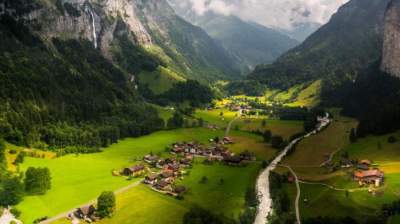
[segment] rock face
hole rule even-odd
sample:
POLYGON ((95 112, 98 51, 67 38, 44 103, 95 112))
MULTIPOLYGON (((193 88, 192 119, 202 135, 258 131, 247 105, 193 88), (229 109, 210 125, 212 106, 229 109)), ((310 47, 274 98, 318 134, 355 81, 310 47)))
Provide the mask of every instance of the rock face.
POLYGON ((382 61, 381 67, 382 71, 383 71, 392 75, 400 78, 400 0, 392 0, 389 5, 385 17, 384 40, 383 44, 382 61))

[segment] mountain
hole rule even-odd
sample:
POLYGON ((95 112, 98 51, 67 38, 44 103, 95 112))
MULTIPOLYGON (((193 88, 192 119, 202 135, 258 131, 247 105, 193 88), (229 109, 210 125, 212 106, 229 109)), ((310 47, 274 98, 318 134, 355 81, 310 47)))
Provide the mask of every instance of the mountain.
POLYGON ((184 100, 188 97, 201 100, 208 100, 210 91, 196 82, 192 81, 185 85, 185 80, 189 78, 205 81, 223 78, 230 78, 239 73, 234 59, 221 45, 208 36, 206 32, 178 17, 165 1, 157 0, 50 0, 33 0, 28 2, 23 0, 6 0, 0 3, 0 112, 0 135, 11 143, 41 148, 78 146, 96 148, 110 144, 121 138, 146 134, 164 128, 164 122, 159 117, 157 111, 143 99, 143 89, 147 90, 140 81, 140 77, 165 71, 175 75, 180 85, 172 85, 165 96, 152 96, 165 104, 173 96, 178 95, 184 100), (181 88, 191 88, 184 94, 178 94, 181 88), (201 96, 196 97, 195 91, 202 92, 201 96))
POLYGON ((400 129, 400 105, 399 101, 400 95, 399 57, 400 53, 399 43, 400 21, 400 0, 391 0, 385 13, 384 28, 383 47, 382 60, 378 60, 362 72, 350 89, 343 102, 345 114, 355 116, 360 120, 357 130, 358 136, 363 137, 370 134, 386 134, 400 129))
POLYGON ((330 21, 315 32, 300 45, 282 56, 276 62, 271 65, 263 65, 259 66, 250 74, 249 78, 259 80, 266 83, 270 86, 280 88, 287 88, 296 84, 319 79, 323 79, 325 88, 333 89, 344 83, 353 81, 357 76, 358 72, 373 62, 380 58, 381 54, 384 14, 389 0, 352 0, 339 8, 337 13, 333 15, 330 21))
POLYGON ((382 62, 381 67, 384 72, 388 73, 397 77, 400 77, 400 44, 399 46, 400 40, 400 1, 396 0, 397 1, 391 1, 388 7, 385 17, 385 23, 384 36, 382 56, 382 62))
POLYGON ((191 9, 190 4, 182 4, 182 2, 178 0, 170 0, 171 4, 177 13, 178 14, 188 21, 202 28, 213 38, 221 43, 225 49, 233 54, 241 64, 243 73, 246 73, 251 70, 257 65, 263 63, 271 63, 281 55, 298 44, 299 42, 277 31, 253 22, 248 22, 244 21, 238 17, 232 15, 228 16, 223 15, 212 12, 206 12, 202 15, 199 15, 191 9))
POLYGON ((306 22, 308 23, 302 22, 304 23, 293 23, 292 26, 294 26, 290 29, 278 29, 278 31, 300 42, 302 42, 313 33, 319 29, 322 25, 323 24, 312 22, 306 22))

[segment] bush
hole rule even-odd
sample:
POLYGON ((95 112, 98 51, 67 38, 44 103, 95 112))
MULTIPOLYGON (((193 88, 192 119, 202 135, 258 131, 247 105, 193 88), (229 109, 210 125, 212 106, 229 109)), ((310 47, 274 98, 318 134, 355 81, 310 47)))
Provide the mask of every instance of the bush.
POLYGON ((398 141, 396 137, 394 136, 390 136, 388 139, 388 143, 391 143, 392 144, 397 142, 398 141))
POLYGON ((15 208, 13 208, 9 211, 17 218, 20 217, 21 213, 21 211, 15 208))
POLYGON ((45 194, 47 190, 51 189, 51 181, 50 170, 47 168, 39 168, 29 167, 26 172, 24 181, 25 187, 25 191, 30 194, 33 195, 38 195, 45 194))
POLYGON ((116 201, 114 193, 109 191, 105 191, 98 197, 97 202, 97 214, 100 218, 111 217, 115 209, 116 203, 116 201))

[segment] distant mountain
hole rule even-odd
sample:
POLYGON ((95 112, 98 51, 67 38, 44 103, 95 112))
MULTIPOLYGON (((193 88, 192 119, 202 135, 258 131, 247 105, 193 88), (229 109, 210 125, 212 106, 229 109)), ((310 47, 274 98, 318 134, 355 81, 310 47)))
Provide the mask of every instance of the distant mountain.
POLYGON ((258 66, 248 78, 259 80, 266 83, 272 87, 285 88, 301 83, 319 79, 323 79, 325 89, 340 85, 345 82, 352 82, 357 76, 358 72, 373 62, 380 58, 381 54, 384 14, 389 0, 352 0, 340 8, 337 13, 333 15, 330 21, 315 32, 300 45, 282 56, 276 62, 271 65, 266 65, 258 66))
POLYGON ((319 29, 322 25, 322 24, 310 22, 308 23, 295 23, 293 24, 293 28, 289 29, 278 29, 280 32, 300 42, 302 42, 307 38, 313 33, 319 29))
POLYGON ((191 8, 189 4, 177 4, 178 0, 170 0, 171 3, 176 12, 188 21, 203 28, 211 37, 219 41, 225 49, 233 54, 241 64, 242 70, 244 73, 255 68, 255 66, 262 63, 271 63, 283 53, 296 46, 299 42, 277 31, 253 22, 246 22, 235 16, 225 16, 211 12, 207 12, 202 15, 197 15, 191 8))

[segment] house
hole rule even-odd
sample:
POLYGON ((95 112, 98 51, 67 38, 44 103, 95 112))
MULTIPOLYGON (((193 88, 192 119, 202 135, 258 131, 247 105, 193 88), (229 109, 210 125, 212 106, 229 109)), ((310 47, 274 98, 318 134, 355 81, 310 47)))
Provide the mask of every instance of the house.
POLYGON ((354 179, 360 183, 360 185, 367 184, 373 184, 378 187, 383 183, 384 175, 384 173, 378 169, 372 169, 374 170, 360 171, 356 171, 354 174, 354 179))
POLYGON ((364 160, 366 159, 362 160, 358 163, 360 164, 368 166, 371 166, 372 162, 369 160, 364 160))
POLYGON ((92 218, 92 217, 95 213, 96 210, 94 206, 93 205, 89 205, 76 209, 76 212, 75 210, 74 215, 78 218, 83 219, 92 218))
POLYGON ((226 144, 233 144, 234 142, 232 138, 228 137, 224 137, 223 139, 223 143, 226 144))
POLYGON ((162 178, 166 178, 173 177, 174 176, 174 172, 171 170, 164 170, 164 171, 160 173, 160 177, 162 178))
POLYGON ((239 154, 239 155, 242 160, 253 161, 257 160, 256 159, 256 156, 254 155, 255 154, 248 151, 245 151, 239 154))
POLYGON ((341 167, 344 168, 349 168, 353 166, 353 165, 352 161, 346 158, 342 158, 340 162, 341 167))
POLYGON ((161 180, 157 182, 154 186, 155 188, 159 190, 164 190, 162 191, 166 190, 169 190, 170 186, 169 186, 170 184, 163 180, 161 180))
POLYGON ((143 174, 145 167, 144 165, 139 165, 135 166, 126 168, 124 168, 123 173, 123 175, 128 176, 138 176, 142 174, 143 174))
POLYGON ((369 166, 365 164, 357 164, 356 168, 360 170, 369 170, 369 166))
POLYGON ((151 155, 147 155, 144 157, 144 161, 150 164, 153 164, 157 162, 159 158, 157 156, 151 155))
POLYGON ((229 157, 226 157, 225 156, 224 161, 226 164, 235 166, 243 164, 242 163, 242 158, 241 160, 240 156, 227 156, 229 157))
POLYGON ((146 176, 144 182, 145 184, 154 185, 157 181, 158 175, 156 174, 153 174, 146 176))
POLYGON ((180 164, 183 164, 181 165, 187 167, 191 165, 192 160, 188 158, 185 158, 180 160, 180 164))

